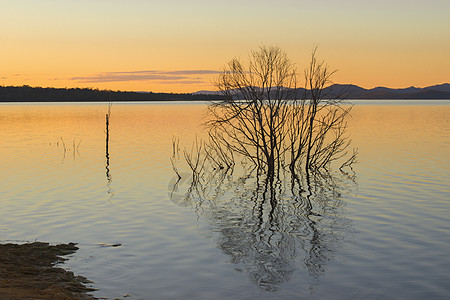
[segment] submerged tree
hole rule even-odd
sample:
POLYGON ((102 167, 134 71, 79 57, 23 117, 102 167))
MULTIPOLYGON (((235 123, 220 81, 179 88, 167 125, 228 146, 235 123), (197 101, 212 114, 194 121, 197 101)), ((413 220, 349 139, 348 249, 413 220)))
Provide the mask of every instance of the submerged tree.
MULTIPOLYGON (((295 66, 279 47, 262 47, 252 52, 247 66, 237 59, 231 60, 218 78, 217 87, 226 96, 226 100, 213 103, 209 106, 209 119, 207 126, 211 138, 219 145, 232 153, 240 154, 254 163, 257 168, 271 177, 288 167, 294 174, 298 170, 308 171, 327 168, 330 163, 346 155, 349 142, 346 136, 346 118, 352 106, 343 106, 340 97, 329 98, 326 92, 333 74, 325 63, 317 60, 315 48, 312 52, 310 64, 305 71, 305 89, 297 88, 298 77, 295 66)), ((344 164, 354 161, 355 153, 344 164)))
MULTIPOLYGON (((217 80, 217 86, 226 99, 209 105, 206 126, 208 136, 206 140, 196 138, 191 147, 181 152, 177 138, 172 141, 172 165, 177 175, 174 179, 170 199, 178 205, 191 206, 201 215, 207 215, 212 222, 214 231, 218 233, 218 246, 230 256, 233 263, 242 264, 249 274, 251 280, 266 290, 274 291, 280 283, 288 281, 296 268, 296 261, 301 260, 315 280, 323 273, 326 265, 347 227, 348 221, 339 213, 343 203, 340 199, 343 189, 354 180, 349 174, 334 171, 328 166, 346 155, 350 142, 346 134, 346 119, 352 107, 344 104, 342 99, 328 93, 334 71, 316 57, 316 48, 312 51, 310 63, 304 73, 306 86, 298 88, 298 76, 295 66, 279 47, 261 47, 251 53, 248 65, 237 59, 230 61, 217 80), (186 172, 179 172, 178 162, 184 158, 186 172), (179 192, 184 182, 188 183, 183 194, 179 192), (288 181, 286 174, 292 174, 288 181)), ((357 157, 355 152, 348 158, 344 158, 341 167, 351 166, 357 157)))
POLYGON ((239 60, 233 59, 218 79, 217 86, 227 99, 223 101, 212 104, 209 109, 211 117, 208 123, 210 136, 217 137, 229 149, 250 159, 260 169, 267 170, 269 175, 273 175, 275 171, 280 168, 281 158, 286 150, 283 146, 286 136, 285 120, 289 114, 291 102, 296 99, 296 71, 292 62, 288 59, 286 54, 276 47, 262 47, 257 51, 253 51, 247 68, 239 60))

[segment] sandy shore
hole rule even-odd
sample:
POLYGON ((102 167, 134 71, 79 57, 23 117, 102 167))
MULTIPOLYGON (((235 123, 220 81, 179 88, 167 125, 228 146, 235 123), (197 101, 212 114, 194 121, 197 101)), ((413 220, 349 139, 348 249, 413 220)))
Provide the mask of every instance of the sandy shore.
POLYGON ((60 256, 74 253, 78 248, 72 243, 52 246, 47 243, 37 242, 25 244, 0 244, 0 299, 96 299, 88 293, 94 290, 86 286, 89 281, 80 276, 76 276, 71 272, 54 266, 57 263, 66 260, 60 256))

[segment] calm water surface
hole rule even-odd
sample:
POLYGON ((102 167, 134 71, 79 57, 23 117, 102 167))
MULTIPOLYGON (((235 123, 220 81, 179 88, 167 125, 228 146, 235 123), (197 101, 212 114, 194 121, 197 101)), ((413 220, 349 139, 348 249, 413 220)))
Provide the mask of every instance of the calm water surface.
POLYGON ((313 187, 311 197, 304 196, 304 191, 286 184, 275 188, 278 204, 273 211, 265 201, 266 192, 253 177, 238 173, 211 177, 209 182, 196 189, 190 189, 189 180, 183 180, 174 187, 176 180, 170 161, 173 135, 189 148, 196 137, 202 135, 204 103, 114 103, 112 107, 109 148, 105 149, 105 122, 106 104, 0 104, 0 242, 48 241, 52 243, 79 242, 80 249, 64 266, 92 280, 98 297, 133 299, 254 299, 445 299, 450 292, 450 102, 435 101, 423 103, 415 101, 357 101, 349 121, 349 130, 355 147, 359 149, 358 164, 347 175, 335 172, 313 187))

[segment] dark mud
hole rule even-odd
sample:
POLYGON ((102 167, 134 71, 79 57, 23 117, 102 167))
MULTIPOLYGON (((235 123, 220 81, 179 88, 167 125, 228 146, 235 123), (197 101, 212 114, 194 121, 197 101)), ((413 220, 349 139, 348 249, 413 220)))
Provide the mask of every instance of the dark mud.
POLYGON ((78 249, 74 243, 64 244, 53 246, 47 243, 37 242, 24 244, 0 244, 0 299, 97 299, 88 293, 94 290, 86 285, 90 282, 86 278, 75 275, 71 272, 55 266, 55 264, 63 262, 65 260, 62 256, 75 253, 78 249))

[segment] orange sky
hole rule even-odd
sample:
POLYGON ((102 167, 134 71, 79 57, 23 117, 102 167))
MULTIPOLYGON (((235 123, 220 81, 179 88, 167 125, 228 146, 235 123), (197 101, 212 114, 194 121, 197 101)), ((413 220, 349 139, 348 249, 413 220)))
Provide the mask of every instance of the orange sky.
POLYGON ((213 89, 211 82, 226 62, 235 57, 246 58, 249 51, 261 45, 277 45, 286 51, 301 71, 306 65, 313 45, 319 45, 319 55, 337 72, 333 79, 338 83, 352 83, 368 88, 378 86, 399 87, 416 86, 421 87, 450 81, 450 2, 446 0, 384 0, 374 1, 340 0, 283 0, 277 1, 261 0, 231 1, 201 0, 186 1, 178 0, 76 0, 25 0, 1 1, 0 23, 0 85, 20 85, 66 87, 91 87, 103 89, 166 92, 191 92, 204 89, 213 89))

